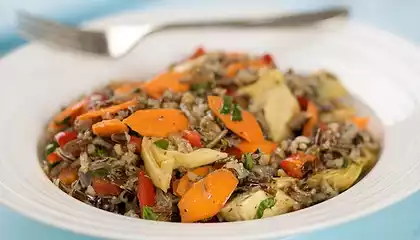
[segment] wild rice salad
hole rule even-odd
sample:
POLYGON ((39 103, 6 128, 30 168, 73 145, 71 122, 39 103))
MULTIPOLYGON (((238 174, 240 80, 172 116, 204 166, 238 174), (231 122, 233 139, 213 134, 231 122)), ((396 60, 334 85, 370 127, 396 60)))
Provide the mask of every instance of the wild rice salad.
POLYGON ((132 217, 161 221, 184 222, 213 222, 238 221, 264 218, 302 209, 334 197, 349 188, 363 176, 376 162, 380 147, 366 129, 369 119, 355 115, 354 109, 345 105, 343 99, 348 98, 347 92, 333 74, 323 71, 308 75, 300 75, 291 70, 282 73, 276 66, 271 56, 267 54, 261 56, 232 52, 207 52, 200 47, 191 57, 173 65, 165 72, 147 81, 114 82, 72 103, 55 116, 48 126, 42 164, 46 173, 53 183, 69 195, 85 203, 104 210, 132 217))

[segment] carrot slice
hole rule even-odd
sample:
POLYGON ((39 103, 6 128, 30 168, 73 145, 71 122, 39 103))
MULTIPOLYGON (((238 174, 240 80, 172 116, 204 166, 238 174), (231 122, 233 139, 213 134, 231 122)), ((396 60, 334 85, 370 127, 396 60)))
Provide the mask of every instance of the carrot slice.
POLYGON ((318 109, 316 105, 313 102, 309 101, 308 100, 307 109, 307 113, 308 113, 310 117, 309 119, 306 123, 303 128, 303 135, 307 137, 311 137, 313 133, 313 130, 318 123, 318 109))
POLYGON ((144 88, 145 91, 151 96, 156 99, 161 97, 165 90, 170 90, 174 92, 184 92, 189 90, 189 86, 190 85, 181 83, 180 80, 184 75, 183 73, 175 72, 168 72, 159 75, 153 79, 145 83, 144 88))
POLYGON ((78 179, 78 172, 76 169, 69 167, 62 169, 59 175, 60 182, 66 185, 70 185, 75 181, 78 179))
POLYGON ((57 115, 49 125, 48 128, 51 131, 56 131, 60 130, 64 127, 66 127, 59 123, 61 123, 65 120, 69 118, 69 123, 71 123, 78 115, 82 114, 87 103, 87 99, 86 98, 84 99, 79 101, 69 106, 64 110, 57 115))
POLYGON ((223 101, 221 97, 215 96, 208 96, 208 103, 209 107, 215 116, 221 119, 228 129, 229 129, 244 139, 249 142, 263 142, 264 138, 262 131, 256 119, 253 114, 247 111, 242 110, 242 121, 232 121, 230 113, 225 115, 220 113, 220 109, 223 101))
POLYGON ((128 127, 118 119, 112 119, 110 120, 104 120, 100 122, 96 123, 92 126, 92 130, 95 135, 102 136, 110 136, 113 134, 128 132, 128 127))
POLYGON ((120 86, 114 90, 114 95, 124 95, 133 94, 136 89, 140 89, 143 87, 144 83, 145 82, 132 82, 128 83, 125 83, 120 86))
POLYGON ((226 71, 226 76, 229 77, 234 77, 237 73, 238 71, 247 67, 247 65, 243 63, 234 63, 229 65, 228 64, 226 71))
POLYGON ((208 175, 203 179, 193 184, 193 185, 182 197, 178 204, 178 206, 182 222, 193 222, 212 217, 220 211, 238 184, 238 180, 233 173, 226 169, 220 169, 208 174, 208 175))
POLYGON ((369 122, 369 118, 365 117, 357 117, 355 116, 351 118, 352 123, 357 126, 360 130, 365 130, 367 127, 369 122))
POLYGON ((263 67, 267 65, 265 62, 260 59, 256 60, 254 60, 247 62, 234 63, 227 66, 226 75, 228 77, 233 77, 237 74, 239 70, 249 68, 259 68, 263 67))
POLYGON ((106 113, 116 113, 122 110, 126 109, 131 106, 135 106, 137 103, 135 99, 134 99, 123 103, 105 108, 93 111, 88 112, 81 115, 76 118, 80 120, 85 120, 94 118, 101 117, 106 113))
POLYGON ((264 141, 251 143, 246 141, 242 141, 237 147, 242 153, 252 153, 259 149, 264 153, 270 154, 270 153, 274 152, 275 148, 277 147, 276 143, 270 141, 264 140, 262 140, 264 141))
POLYGON ((123 123, 127 124, 132 130, 143 136, 166 137, 171 133, 178 132, 188 129, 188 120, 182 111, 174 109, 151 109, 147 110, 139 110, 134 113, 130 116, 123 120, 123 123))
POLYGON ((178 186, 180 181, 178 178, 176 181, 175 179, 172 183, 172 193, 175 195, 179 196, 176 191, 177 191, 178 186))
POLYGON ((281 161, 280 164, 281 168, 286 172, 286 174, 292 177, 301 179, 305 176, 308 170, 304 167, 307 162, 311 162, 312 163, 316 160, 316 156, 310 154, 306 154, 302 152, 297 152, 297 153, 281 161))
MULTIPOLYGON (((189 179, 188 173, 187 173, 180 179, 176 189, 176 194, 179 196, 183 196, 190 188, 194 182, 189 179)), ((199 167, 189 172, 191 172, 196 175, 200 177, 205 177, 212 169, 213 168, 209 166, 205 166, 203 167, 199 167)))

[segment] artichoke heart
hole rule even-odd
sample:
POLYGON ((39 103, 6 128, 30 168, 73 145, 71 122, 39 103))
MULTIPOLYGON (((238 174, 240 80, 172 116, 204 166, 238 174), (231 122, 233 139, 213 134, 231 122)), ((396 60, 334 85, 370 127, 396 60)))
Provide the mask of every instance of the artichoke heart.
POLYGON ((332 74, 325 71, 321 71, 315 74, 314 75, 319 78, 318 79, 319 81, 318 94, 321 99, 336 99, 344 97, 348 95, 348 93, 344 87, 338 79, 333 75, 332 74))
POLYGON ((336 190, 340 192, 344 191, 352 186, 359 178, 363 172, 369 170, 374 164, 377 158, 377 154, 372 150, 365 148, 362 149, 362 156, 357 159, 349 164, 346 168, 338 169, 331 169, 325 170, 314 175, 309 178, 307 182, 310 187, 315 187, 320 184, 321 180, 324 179, 336 190))
MULTIPOLYGON (((241 221, 254 219, 256 215, 259 204, 264 200, 270 197, 266 192, 260 189, 248 191, 237 196, 225 205, 225 207, 220 211, 220 216, 227 221, 241 221)), ((285 213, 289 212, 293 207, 296 202, 282 191, 278 190, 275 196, 275 204, 273 207, 265 209, 262 218, 279 215, 285 213)))
POLYGON ((288 124, 295 114, 299 113, 300 109, 298 102, 285 83, 283 74, 279 71, 275 69, 260 69, 260 77, 256 83, 241 88, 238 92, 240 94, 244 94, 249 95, 252 99, 252 104, 249 108, 251 112, 256 112, 262 109, 264 110, 265 118, 269 128, 270 136, 275 142, 279 142, 290 135, 291 130, 288 124))
POLYGON ((358 179, 362 172, 363 166, 359 164, 355 163, 350 163, 346 168, 338 169, 331 169, 325 170, 314 175, 309 178, 307 182, 310 187, 315 187, 319 185, 322 179, 326 180, 336 191, 340 192, 344 191, 352 186, 358 179))
POLYGON ((195 168, 201 166, 210 164, 216 161, 227 157, 227 154, 214 150, 206 148, 199 149, 189 153, 182 153, 172 150, 165 150, 158 147, 154 144, 152 138, 144 137, 142 143, 142 149, 141 153, 147 173, 155 186, 159 188, 165 192, 169 189, 173 170, 180 167, 189 168, 195 168))

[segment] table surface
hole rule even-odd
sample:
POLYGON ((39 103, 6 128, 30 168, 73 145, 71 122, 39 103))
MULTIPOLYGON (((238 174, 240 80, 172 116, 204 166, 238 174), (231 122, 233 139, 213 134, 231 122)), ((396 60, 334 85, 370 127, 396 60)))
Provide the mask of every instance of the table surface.
MULTIPOLYGON (((114 13, 136 9, 143 10, 162 8, 188 8, 192 9, 202 8, 233 7, 265 7, 269 6, 281 10, 303 10, 334 5, 341 5, 348 6, 352 11, 353 20, 363 22, 392 32, 416 43, 420 43, 420 31, 417 31, 417 24, 420 20, 420 1, 412 0, 317 0, 293 0, 225 1, 215 0, 211 1, 129 0, 16 0, 12 2, 6 0, 0 0, 0 55, 5 54, 25 42, 17 36, 13 21, 13 12, 17 9, 23 9, 50 17, 67 23, 74 24, 114 13)), ((295 240, 376 239, 391 240, 395 239, 410 240, 420 239, 420 215, 416 210, 420 202, 420 193, 417 193, 405 200, 369 216, 331 228, 325 229, 310 233, 292 237, 295 240)), ((0 205, 0 233, 1 239, 13 240, 22 239, 34 239, 89 240, 97 239, 51 227, 27 218, 0 205)))

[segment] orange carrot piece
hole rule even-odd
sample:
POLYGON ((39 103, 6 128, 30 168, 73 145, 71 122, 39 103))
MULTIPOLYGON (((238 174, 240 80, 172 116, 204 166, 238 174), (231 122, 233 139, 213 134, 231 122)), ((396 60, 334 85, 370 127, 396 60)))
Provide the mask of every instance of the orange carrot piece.
POLYGON ((65 120, 65 119, 70 118, 68 123, 71 123, 78 116, 83 113, 85 107, 87 103, 87 99, 86 98, 84 99, 72 104, 65 109, 57 115, 49 125, 48 128, 51 131, 56 131, 61 130, 61 129, 66 126, 62 126, 59 124, 65 120))
POLYGON ((177 196, 179 196, 176 191, 180 182, 180 181, 178 178, 176 181, 175 179, 172 183, 172 193, 177 196))
POLYGON ((239 70, 249 68, 260 68, 268 65, 263 61, 260 59, 256 60, 253 60, 248 62, 244 62, 234 63, 227 66, 226 75, 228 77, 233 77, 237 74, 239 70))
MULTIPOLYGON (((194 182, 190 180, 187 173, 180 179, 178 185, 176 189, 176 192, 178 196, 183 196, 191 187, 194 182)), ((212 169, 212 167, 208 166, 203 166, 205 167, 200 167, 190 171, 190 172, 201 177, 205 177, 212 169)))
POLYGON ((262 131, 256 119, 253 114, 247 111, 242 110, 242 121, 231 121, 231 114, 221 114, 220 109, 223 103, 223 98, 216 96, 208 96, 208 103, 209 107, 214 115, 221 119, 228 129, 229 129, 244 139, 249 142, 263 142, 264 138, 262 131))
POLYGON ((182 197, 178 204, 178 206, 182 222, 193 222, 212 217, 218 213, 223 207, 235 189, 238 183, 238 180, 232 172, 226 169, 220 169, 208 174, 204 179, 203 179, 193 184, 193 185, 182 197))
POLYGON ((60 173, 59 174, 59 178, 60 182, 66 185, 70 185, 75 181, 78 179, 78 173, 76 169, 69 167, 62 169, 60 173))
POLYGON ((247 67, 247 65, 243 63, 234 63, 229 65, 228 64, 226 71, 226 76, 229 77, 234 77, 237 73, 238 71, 247 67))
POLYGON ((297 153, 281 161, 280 164, 281 168, 286 172, 286 174, 292 177, 300 179, 304 177, 307 172, 304 171, 304 167, 305 163, 310 162, 314 163, 312 162, 316 161, 316 156, 310 154, 306 154, 302 152, 297 152, 297 153))
POLYGON ((145 91, 151 96, 156 99, 160 98, 165 91, 166 90, 170 90, 174 92, 184 92, 189 90, 189 86, 190 85, 181 83, 180 80, 184 75, 183 73, 175 72, 166 72, 168 73, 164 73, 157 76, 153 79, 145 83, 144 88, 145 91))
POLYGON ((128 127, 122 122, 118 119, 113 119, 109 120, 104 120, 100 122, 96 123, 92 126, 92 130, 95 135, 100 136, 110 136, 113 134, 117 134, 121 133, 128 132, 128 127))
POLYGON ((134 113, 130 116, 123 120, 123 123, 127 124, 132 130, 143 136, 166 137, 171 133, 178 132, 188 129, 188 120, 182 111, 175 109, 150 109, 146 110, 139 110, 134 113))
POLYGON ((318 109, 316 105, 313 102, 309 101, 308 102, 307 109, 307 113, 308 113, 310 117, 309 119, 306 123, 303 128, 303 135, 307 137, 311 137, 313 133, 313 130, 318 123, 318 109))
POLYGON ((277 146, 276 143, 270 141, 264 140, 260 142, 256 142, 250 143, 252 142, 243 141, 237 146, 236 147, 243 153, 251 153, 255 152, 258 147, 263 153, 271 154, 274 151, 277 146))
POLYGON ((135 99, 134 99, 123 103, 105 108, 93 111, 88 112, 81 115, 76 118, 80 120, 85 120, 94 118, 101 117, 106 113, 116 113, 122 110, 126 109, 131 106, 135 106, 137 103, 135 99))
POLYGON ((127 83, 123 84, 114 90, 114 95, 124 95, 133 94, 136 89, 140 89, 143 87, 144 83, 145 82, 129 82, 131 83, 127 83))
POLYGON ((367 127, 369 122, 369 118, 365 117, 357 117, 355 116, 351 118, 352 123, 357 126, 360 130, 365 130, 367 127))

